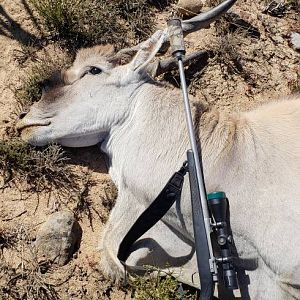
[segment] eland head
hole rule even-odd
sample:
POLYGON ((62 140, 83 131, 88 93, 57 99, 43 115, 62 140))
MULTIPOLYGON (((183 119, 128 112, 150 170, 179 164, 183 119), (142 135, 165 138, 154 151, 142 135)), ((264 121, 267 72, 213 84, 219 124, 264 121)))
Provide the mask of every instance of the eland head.
MULTIPOLYGON (((21 118, 16 127, 20 131, 22 139, 34 145, 42 146, 54 141, 64 146, 77 147, 94 145, 104 140, 112 131, 129 117, 134 107, 136 96, 147 98, 147 95, 142 92, 142 88, 145 83, 155 84, 149 75, 155 68, 155 63, 151 62, 157 53, 168 40, 167 30, 158 30, 147 41, 143 42, 132 48, 124 49, 115 54, 112 46, 99 46, 79 51, 73 64, 70 68, 55 75, 48 81, 49 85, 44 88, 41 99, 31 107, 29 112, 21 118), (134 55, 128 64, 122 64, 121 62, 134 55)), ((195 31, 208 25, 226 11, 234 4, 235 0, 226 0, 218 6, 210 11, 183 22, 183 29, 186 34, 195 31)), ((168 69, 168 65, 161 64, 159 72, 161 73, 168 69)))

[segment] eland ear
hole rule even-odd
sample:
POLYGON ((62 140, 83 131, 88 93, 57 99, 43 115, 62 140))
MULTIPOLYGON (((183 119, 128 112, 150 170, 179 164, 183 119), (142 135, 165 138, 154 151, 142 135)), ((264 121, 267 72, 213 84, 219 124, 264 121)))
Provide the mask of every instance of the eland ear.
POLYGON ((156 32, 151 36, 151 37, 140 45, 140 49, 137 52, 137 53, 133 59, 129 64, 132 71, 138 72, 143 70, 147 71, 147 67, 148 65, 155 56, 160 49, 167 37, 167 36, 165 32, 160 30, 156 32))

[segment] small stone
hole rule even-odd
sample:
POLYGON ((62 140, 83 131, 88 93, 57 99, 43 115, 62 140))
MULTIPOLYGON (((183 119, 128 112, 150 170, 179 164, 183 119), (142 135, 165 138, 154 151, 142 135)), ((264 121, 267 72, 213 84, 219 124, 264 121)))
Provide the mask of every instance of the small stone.
POLYGON ((292 32, 291 35, 291 43, 294 49, 296 50, 300 50, 300 34, 295 32, 292 32))
POLYGON ((178 10, 179 13, 185 17, 191 17, 196 15, 200 13, 203 6, 203 1, 199 0, 179 0, 177 4, 178 10))
POLYGON ((58 211, 60 212, 53 213, 43 225, 39 228, 36 239, 35 244, 36 249, 37 253, 38 262, 49 261, 58 265, 62 266, 66 264, 72 256, 78 247, 81 239, 82 231, 72 212, 68 211, 58 211))

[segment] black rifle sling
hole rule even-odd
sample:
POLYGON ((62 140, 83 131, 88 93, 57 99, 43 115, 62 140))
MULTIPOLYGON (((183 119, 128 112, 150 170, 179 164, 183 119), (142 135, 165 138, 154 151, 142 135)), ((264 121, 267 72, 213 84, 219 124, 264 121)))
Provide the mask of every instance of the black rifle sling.
POLYGON ((178 172, 175 172, 163 189, 160 193, 147 209, 141 214, 125 236, 120 244, 117 256, 121 263, 125 266, 125 263, 130 254, 130 249, 133 244, 145 233, 151 228, 164 216, 174 203, 175 201, 180 200, 184 177, 187 171, 186 162, 183 166, 178 172))

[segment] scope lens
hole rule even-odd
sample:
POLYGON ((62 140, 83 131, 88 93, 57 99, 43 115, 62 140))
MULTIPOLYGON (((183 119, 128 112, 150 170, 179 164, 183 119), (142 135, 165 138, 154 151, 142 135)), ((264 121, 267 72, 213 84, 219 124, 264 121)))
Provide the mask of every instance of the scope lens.
POLYGON ((224 270, 224 280, 226 288, 231 289, 231 290, 238 289, 238 282, 237 278, 236 273, 234 270, 230 269, 228 270, 224 270))

